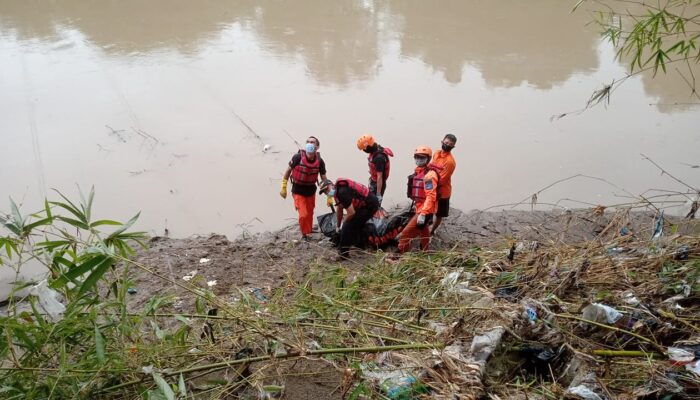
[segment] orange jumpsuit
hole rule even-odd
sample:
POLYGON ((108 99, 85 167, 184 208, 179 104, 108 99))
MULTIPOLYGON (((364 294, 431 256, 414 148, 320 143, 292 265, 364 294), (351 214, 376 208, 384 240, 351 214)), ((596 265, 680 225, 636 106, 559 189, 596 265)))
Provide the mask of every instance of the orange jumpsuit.
POLYGON ((442 150, 439 150, 434 154, 431 162, 443 168, 439 171, 440 179, 440 186, 438 192, 438 199, 446 199, 451 197, 452 188, 451 183, 451 177, 456 167, 456 162, 451 152, 446 152, 442 150))
MULTIPOLYGON (((439 177, 437 173, 433 170, 429 170, 425 175, 423 179, 423 188, 425 195, 425 199, 416 198, 416 213, 411 219, 401 233, 398 246, 400 253, 408 252, 416 238, 420 238, 420 248, 425 251, 429 249, 430 238, 429 223, 428 218, 434 214, 437 210, 437 197, 439 177), (417 226, 418 215, 424 215, 426 218, 426 223, 421 227, 417 226)), ((417 175, 424 172, 427 167, 417 167, 415 171, 417 175)))

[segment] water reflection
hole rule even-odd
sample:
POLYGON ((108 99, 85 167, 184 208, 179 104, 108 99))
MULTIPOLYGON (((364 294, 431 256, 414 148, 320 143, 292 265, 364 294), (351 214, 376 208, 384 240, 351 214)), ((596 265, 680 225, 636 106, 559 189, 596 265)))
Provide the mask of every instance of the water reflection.
POLYGON ((401 53, 408 57, 416 57, 443 74, 445 79, 453 84, 461 82, 464 65, 472 65, 478 68, 487 84, 496 87, 511 87, 527 82, 538 88, 547 89, 566 80, 574 73, 592 71, 598 64, 595 48, 598 40, 598 34, 593 30, 584 28, 589 19, 586 13, 569 13, 571 3, 559 0, 539 1, 535 11, 531 2, 494 0, 467 1, 459 0, 442 0, 439 7, 434 3, 418 0, 395 0, 390 2, 392 12, 403 19, 401 30, 401 53))

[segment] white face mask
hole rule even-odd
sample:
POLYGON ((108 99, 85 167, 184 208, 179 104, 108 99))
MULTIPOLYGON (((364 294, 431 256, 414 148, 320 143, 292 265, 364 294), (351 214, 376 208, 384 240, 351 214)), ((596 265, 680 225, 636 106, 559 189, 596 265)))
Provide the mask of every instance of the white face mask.
POLYGON ((332 197, 334 196, 336 192, 335 188, 331 189, 327 192, 328 197, 332 197))
POLYGON ((415 158, 415 164, 420 167, 424 166, 428 163, 428 159, 426 158, 415 158))
POLYGON ((305 149, 307 153, 315 153, 316 149, 316 146, 312 143, 306 143, 305 149))

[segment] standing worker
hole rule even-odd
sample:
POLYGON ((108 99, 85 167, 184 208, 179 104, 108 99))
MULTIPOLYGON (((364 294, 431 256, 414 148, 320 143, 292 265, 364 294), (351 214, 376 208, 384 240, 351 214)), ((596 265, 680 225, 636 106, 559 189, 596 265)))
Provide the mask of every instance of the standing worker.
POLYGON ((420 246, 421 250, 425 251, 429 249, 430 238, 429 225, 433 215, 437 209, 437 195, 439 183, 439 168, 430 162, 432 155, 432 150, 427 146, 419 146, 414 152, 414 158, 416 166, 415 173, 409 176, 408 183, 408 197, 412 199, 415 203, 415 213, 401 233, 398 246, 400 252, 404 253, 410 250, 413 239, 420 237, 420 246))
MULTIPOLYGON (((284 175, 280 192, 280 196, 285 200, 287 196, 287 187, 288 181, 291 176, 292 186, 292 193, 295 208, 298 212, 298 218, 302 239, 308 240, 313 226, 313 217, 315 205, 316 186, 320 174, 322 180, 326 180, 326 170, 325 163, 318 152, 320 145, 319 139, 311 135, 306 141, 305 148, 301 150, 293 156, 284 175)), ((329 205, 330 207, 332 199, 328 198, 329 205)))
POLYGON ((336 230, 340 232, 339 251, 338 260, 348 258, 350 249, 353 245, 357 245, 362 236, 363 227, 379 208, 379 202, 376 196, 370 192, 369 188, 352 180, 344 178, 340 178, 334 183, 329 180, 324 180, 319 189, 319 193, 325 193, 330 199, 334 198, 336 206, 337 226, 336 230))
POLYGON ((389 157, 395 156, 389 148, 385 148, 378 144, 371 135, 363 135, 358 139, 357 144, 358 149, 368 154, 368 161, 370 177, 369 182, 369 190, 376 195, 380 206, 382 202, 384 194, 386 190, 386 183, 388 179, 390 171, 390 162, 389 157))
POLYGON ((442 219, 449 215, 450 199, 452 190, 451 181, 451 177, 456 167, 456 162, 451 152, 455 146, 457 140, 455 135, 451 134, 447 134, 442 141, 441 146, 441 150, 435 153, 432 159, 432 163, 440 167, 440 186, 438 192, 438 204, 436 217, 431 229, 431 236, 435 233, 436 229, 440 226, 442 219))

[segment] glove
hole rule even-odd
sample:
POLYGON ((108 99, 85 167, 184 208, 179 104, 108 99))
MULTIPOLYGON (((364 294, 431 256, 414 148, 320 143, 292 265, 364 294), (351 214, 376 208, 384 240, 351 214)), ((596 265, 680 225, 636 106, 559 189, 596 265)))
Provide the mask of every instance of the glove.
POLYGON ((380 208, 382 203, 383 198, 383 197, 384 196, 380 195, 375 196, 377 197, 380 208))
POLYGON ((283 178, 280 192, 280 196, 284 199, 286 199, 287 195, 287 186, 288 182, 285 178, 284 180, 283 178))
POLYGON ((417 218, 417 224, 416 222, 417 227, 422 228, 425 224, 426 220, 426 216, 422 214, 420 214, 417 218))
POLYGON ((341 227, 336 227, 336 234, 340 234, 341 230, 341 227))
POLYGON ((332 207, 334 204, 334 198, 332 196, 328 196, 327 199, 327 205, 328 207, 332 207))

